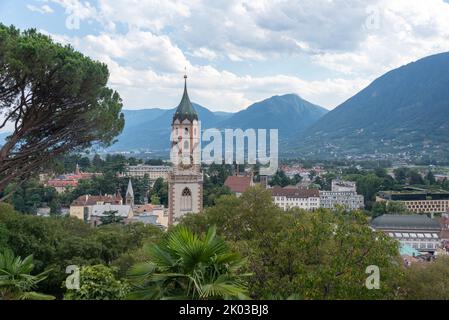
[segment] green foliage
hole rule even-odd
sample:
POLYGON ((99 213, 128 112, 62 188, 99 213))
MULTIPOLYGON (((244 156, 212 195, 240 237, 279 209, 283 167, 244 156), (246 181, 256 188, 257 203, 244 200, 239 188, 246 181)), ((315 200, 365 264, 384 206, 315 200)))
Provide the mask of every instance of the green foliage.
POLYGON ((42 272, 49 267, 53 267, 49 277, 39 284, 39 289, 44 292, 50 293, 59 297, 63 294, 61 284, 67 276, 64 269, 70 265, 89 265, 102 264, 109 265, 122 256, 138 250, 145 242, 156 242, 162 237, 162 232, 159 228, 138 223, 124 226, 119 224, 106 225, 100 228, 94 228, 75 218, 61 217, 50 217, 46 218, 17 214, 9 206, 0 203, 0 226, 4 226, 0 230, 2 234, 6 228, 6 245, 18 255, 23 256, 34 255, 35 272, 42 272))
POLYGON ((15 129, 0 150, 0 191, 15 179, 27 177, 47 166, 51 160, 62 154, 91 147, 95 143, 104 146, 109 146, 124 127, 124 118, 121 112, 122 104, 119 94, 107 87, 109 73, 106 65, 92 60, 76 51, 70 46, 63 46, 54 42, 51 38, 32 29, 22 32, 13 27, 6 27, 0 24, 0 110, 4 118, 0 124, 1 130, 9 120, 15 123, 15 129))
POLYGON ((23 259, 20 257, 15 256, 13 252, 9 250, 0 251, 0 300, 54 300, 53 296, 41 294, 33 291, 37 286, 38 283, 42 281, 48 276, 48 272, 44 272, 36 275, 30 275, 34 268, 33 260, 33 256, 30 255, 23 259))
POLYGON ((315 181, 315 184, 319 185, 321 190, 331 190, 332 182, 332 180, 336 179, 338 177, 333 173, 327 173, 320 177, 316 177, 314 183, 315 181))
POLYGON ((403 292, 406 299, 411 300, 449 300, 449 258, 445 257, 439 257, 435 262, 429 263, 418 263, 414 264, 406 271, 404 280, 401 286, 403 292))
POLYGON ((434 174, 429 170, 426 176, 426 180, 429 185, 433 185, 436 184, 436 180, 434 174))
POLYGON ((413 170, 409 172, 409 184, 414 185, 424 185, 425 183, 423 178, 417 171, 413 170))
POLYGON ((280 170, 278 170, 274 176, 272 178, 269 183, 272 186, 276 186, 285 187, 289 185, 290 184, 290 180, 286 175, 284 171, 280 170))
MULTIPOLYGON (((26 181, 26 182, 19 186, 12 184, 7 187, 4 192, 4 196, 12 195, 8 200, 14 207, 18 211, 29 214, 36 214, 38 208, 43 205, 52 203, 54 206, 57 198, 57 194, 56 190, 52 187, 45 187, 41 185, 37 179, 30 179, 26 181)), ((57 211, 56 206, 53 211, 57 211)))
POLYGON ((404 215, 412 214, 411 213, 403 203, 399 202, 389 201, 390 202, 384 201, 380 202, 375 202, 372 207, 371 212, 371 217, 374 218, 381 216, 385 214, 404 215))
POLYGON ((229 165, 224 165, 212 164, 206 168, 204 177, 203 186, 203 203, 204 207, 209 207, 214 206, 219 198, 224 195, 230 195, 231 192, 224 184, 228 176, 232 174, 232 167, 229 165))
POLYGON ((160 198, 155 194, 152 195, 150 200, 151 204, 156 205, 160 205, 160 198))
POLYGON ((115 224, 122 223, 125 217, 117 216, 118 211, 108 211, 103 213, 105 215, 99 220, 101 220, 101 224, 102 226, 110 224, 115 224))
POLYGON ((241 270, 245 262, 240 256, 230 251, 224 241, 216 237, 216 228, 210 228, 204 238, 200 237, 183 226, 171 231, 160 245, 154 245, 148 248, 148 262, 135 265, 131 270, 130 275, 135 287, 130 297, 136 299, 224 299, 244 297, 246 293, 244 277, 241 270))
POLYGON ((372 232, 363 214, 355 213, 348 215, 336 214, 323 209, 313 214, 303 212, 286 218, 284 229, 279 233, 263 237, 256 248, 251 244, 251 250, 254 254, 250 260, 251 268, 258 270, 257 276, 251 279, 250 286, 256 297, 264 297, 275 294, 285 298, 295 294, 303 299, 382 299, 395 297, 395 283, 400 272, 398 265, 395 261, 398 255, 397 243, 382 234, 372 232), (364 286, 367 276, 365 272, 369 265, 377 265, 382 271, 382 285, 381 290, 369 290, 364 286))
POLYGON ((159 203, 167 207, 168 205, 168 183, 163 180, 162 178, 158 178, 154 183, 153 186, 150 191, 150 197, 152 200, 153 196, 155 196, 159 199, 159 203))
POLYGON ((208 227, 217 226, 218 233, 223 236, 228 240, 236 241, 241 240, 251 239, 264 232, 268 231, 273 232, 280 231, 281 227, 280 222, 284 212, 275 205, 272 201, 270 193, 261 187, 252 187, 239 198, 233 195, 228 196, 224 196, 218 199, 217 204, 213 207, 205 209, 204 214, 197 215, 193 214, 186 215, 181 222, 195 232, 200 233, 206 232, 208 227))
POLYGON ((220 198, 215 207, 206 209, 203 214, 186 216, 180 223, 198 232, 204 232, 210 225, 216 225, 218 234, 222 236, 243 256, 248 257, 247 271, 254 275, 248 279, 250 296, 255 299, 268 298, 285 299, 293 295, 302 299, 380 299, 396 297, 396 284, 401 276, 400 265, 397 261, 399 253, 396 242, 383 234, 372 231, 364 214, 360 212, 347 213, 322 210, 313 213, 300 211, 283 212, 273 204, 268 191, 256 187, 250 189, 239 198, 228 196, 220 198), (366 268, 371 265, 377 265, 382 270, 382 290, 369 290, 365 288, 366 268))
POLYGON ((116 279, 113 268, 102 265, 95 265, 91 266, 85 266, 80 269, 80 285, 79 289, 69 290, 64 296, 64 300, 121 300, 128 294, 129 288, 127 283, 116 279))
POLYGON ((395 178, 398 182, 400 184, 406 184, 409 173, 409 169, 404 167, 400 168, 398 168, 393 171, 395 178))

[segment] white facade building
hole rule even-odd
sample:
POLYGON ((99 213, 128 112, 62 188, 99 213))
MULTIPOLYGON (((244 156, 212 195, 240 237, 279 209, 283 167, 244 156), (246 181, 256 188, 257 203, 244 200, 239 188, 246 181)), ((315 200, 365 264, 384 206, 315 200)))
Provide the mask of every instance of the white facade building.
POLYGON ((332 191, 320 191, 320 204, 322 208, 330 209, 334 209, 338 206, 341 206, 348 210, 355 210, 359 209, 364 208, 364 198, 362 195, 358 195, 356 191, 356 183, 351 181, 332 180, 332 191))
POLYGON ((355 192, 344 192, 324 191, 320 191, 320 202, 322 208, 330 209, 334 209, 338 206, 342 206, 348 210, 355 210, 360 209, 364 207, 364 197, 361 195, 359 195, 355 192))
POLYGON ((151 181, 155 181, 160 178, 166 181, 168 180, 168 177, 171 170, 171 166, 158 166, 144 165, 140 164, 135 166, 125 166, 124 173, 123 171, 122 176, 138 178, 143 178, 146 174, 151 181))
POLYGON ((392 238, 398 240, 402 246, 408 246, 421 252, 434 252, 441 247, 441 240, 440 235, 442 227, 440 225, 436 220, 430 218, 425 215, 384 215, 374 219, 371 224, 371 227, 386 234, 392 238))
POLYGON ((279 207, 286 211, 293 208, 297 208, 306 210, 313 211, 320 208, 320 197, 319 190, 315 189, 284 188, 277 187, 270 190, 272 195, 273 202, 279 207))

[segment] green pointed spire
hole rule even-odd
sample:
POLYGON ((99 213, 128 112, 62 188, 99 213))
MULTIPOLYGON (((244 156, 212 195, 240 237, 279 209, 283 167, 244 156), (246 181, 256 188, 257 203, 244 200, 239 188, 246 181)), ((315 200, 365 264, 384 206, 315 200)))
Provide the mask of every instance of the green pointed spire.
POLYGON ((193 122, 193 120, 198 120, 198 116, 191 102, 190 101, 187 90, 187 75, 184 75, 185 83, 183 96, 181 101, 175 112, 174 116, 173 117, 173 122, 175 122, 175 120, 179 120, 181 122, 187 119, 193 122))

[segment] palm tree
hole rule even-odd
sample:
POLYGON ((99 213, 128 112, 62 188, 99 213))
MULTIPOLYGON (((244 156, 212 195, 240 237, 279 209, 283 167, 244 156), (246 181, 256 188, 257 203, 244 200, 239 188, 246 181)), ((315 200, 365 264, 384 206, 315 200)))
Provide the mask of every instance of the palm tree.
POLYGON ((32 291, 36 286, 36 285, 47 277, 48 271, 35 275, 30 274, 34 267, 33 256, 29 255, 24 259, 16 257, 11 251, 7 250, 0 254, 0 300, 52 300, 56 297, 39 293, 32 291))
POLYGON ((161 245, 153 245, 147 249, 150 261, 133 266, 129 274, 135 289, 128 298, 133 299, 246 299, 247 290, 244 279, 248 275, 240 272, 246 261, 236 254, 230 251, 224 241, 216 237, 216 227, 209 228, 205 237, 201 238, 184 227, 179 227, 169 233, 161 245))

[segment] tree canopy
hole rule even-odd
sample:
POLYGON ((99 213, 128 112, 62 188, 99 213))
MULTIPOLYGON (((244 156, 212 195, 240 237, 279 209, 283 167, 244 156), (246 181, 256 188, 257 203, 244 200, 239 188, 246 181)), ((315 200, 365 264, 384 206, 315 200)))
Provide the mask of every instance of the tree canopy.
POLYGON ((203 214, 185 216, 181 223, 198 232, 205 232, 209 226, 216 225, 218 234, 231 243, 233 247, 243 256, 248 257, 248 271, 254 275, 248 279, 250 296, 256 299, 296 297, 302 299, 379 299, 396 297, 396 288, 401 276, 400 262, 398 264, 399 251, 396 242, 382 233, 373 232, 368 223, 367 217, 361 212, 333 212, 322 209, 312 213, 299 210, 288 212, 284 212, 273 204, 270 193, 259 187, 252 187, 239 198, 232 196, 225 196, 219 199, 216 206, 205 210, 203 214), (365 287, 366 269, 372 265, 379 266, 382 276, 381 290, 369 290, 365 287))
POLYGON ((11 126, 12 130, 0 150, 0 191, 16 178, 24 178, 36 172, 57 156, 73 150, 82 150, 96 143, 107 146, 122 131, 124 124, 121 99, 118 93, 107 87, 109 73, 106 65, 92 60, 76 51, 70 46, 63 46, 54 42, 51 38, 32 29, 22 32, 13 27, 6 27, 0 24, 0 130, 11 126))

